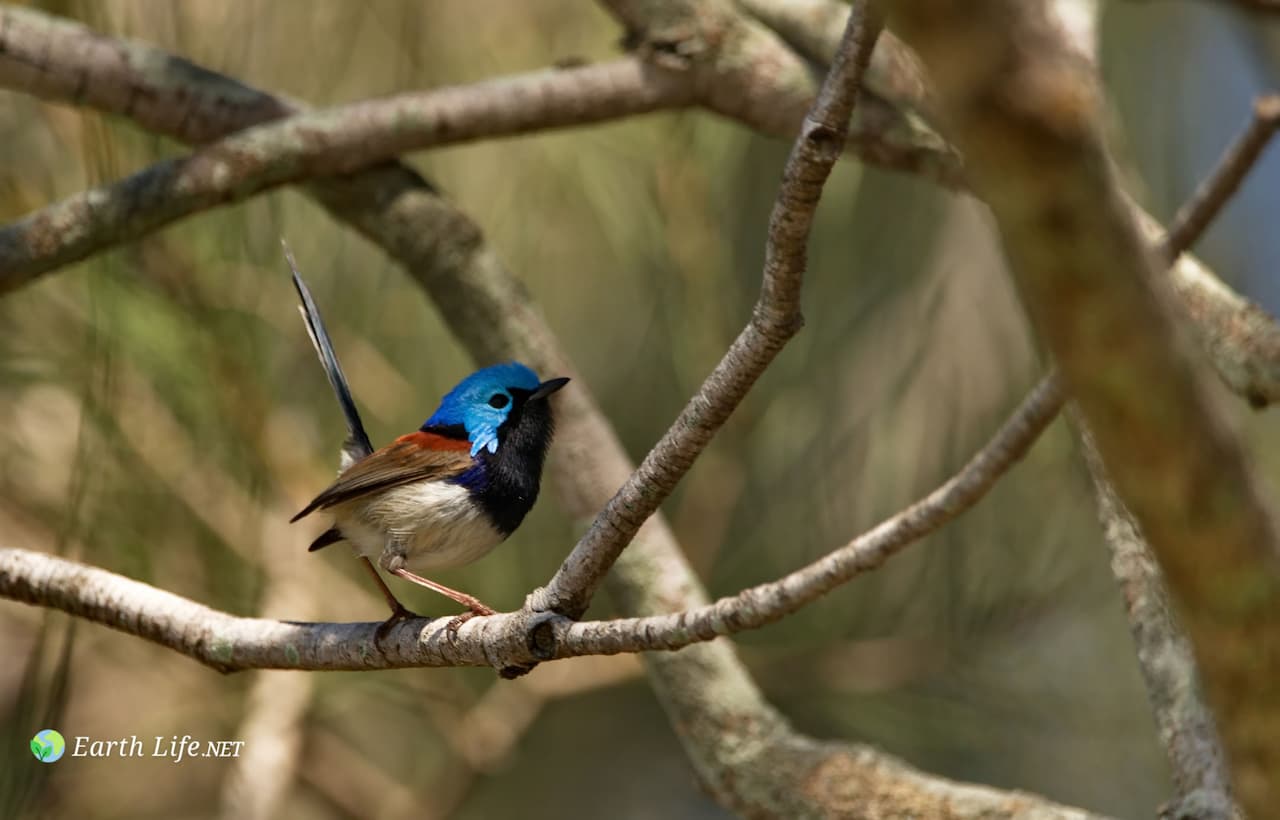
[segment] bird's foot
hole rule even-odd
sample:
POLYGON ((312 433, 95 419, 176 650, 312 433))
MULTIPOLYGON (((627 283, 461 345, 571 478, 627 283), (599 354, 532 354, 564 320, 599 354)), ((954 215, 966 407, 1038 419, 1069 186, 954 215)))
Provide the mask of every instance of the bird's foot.
POLYGON ((478 602, 472 603, 469 611, 462 613, 452 618, 446 626, 446 631, 451 641, 456 641, 459 629, 461 625, 475 617, 480 616, 488 616, 496 614, 496 611, 478 602))
POLYGON ((397 601, 393 608, 392 613, 375 631, 375 643, 380 644, 384 641, 391 629, 399 624, 411 619, 419 618, 423 617, 405 607, 397 601))

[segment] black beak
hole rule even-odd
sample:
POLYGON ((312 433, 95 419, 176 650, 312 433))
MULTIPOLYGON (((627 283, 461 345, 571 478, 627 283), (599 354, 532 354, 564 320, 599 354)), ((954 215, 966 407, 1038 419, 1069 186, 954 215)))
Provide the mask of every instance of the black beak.
POLYGON ((542 382, 529 396, 528 401, 543 399, 565 386, 571 380, 566 377, 561 377, 542 382))

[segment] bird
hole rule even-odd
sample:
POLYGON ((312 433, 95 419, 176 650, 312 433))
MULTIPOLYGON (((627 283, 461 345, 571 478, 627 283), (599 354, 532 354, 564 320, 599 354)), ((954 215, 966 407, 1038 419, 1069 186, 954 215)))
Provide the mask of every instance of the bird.
POLYGON ((545 458, 555 430, 550 398, 570 381, 563 377, 542 380, 526 365, 512 361, 483 368, 461 380, 420 427, 377 450, 372 446, 316 305, 286 243, 285 253, 301 303, 299 311, 347 422, 339 476, 291 519, 291 524, 320 511, 331 513, 334 523, 311 542, 309 552, 346 540, 354 549, 392 610, 383 627, 416 615, 403 606, 378 573, 375 563, 388 573, 440 593, 467 608, 448 624, 452 633, 468 618, 496 612, 473 596, 424 577, 419 573, 467 565, 487 554, 517 529, 537 500, 545 458))

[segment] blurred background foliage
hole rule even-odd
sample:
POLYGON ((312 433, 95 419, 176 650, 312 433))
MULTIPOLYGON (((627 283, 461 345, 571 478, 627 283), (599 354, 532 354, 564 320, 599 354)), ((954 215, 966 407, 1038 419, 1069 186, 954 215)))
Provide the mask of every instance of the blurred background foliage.
MULTIPOLYGON (((373 620, 384 607, 343 548, 306 555, 318 523, 284 524, 332 475, 343 424, 299 322, 278 239, 288 237, 322 307, 376 443, 419 425, 444 391, 472 367, 421 293, 394 263, 289 189, 188 221, 44 279, 0 302, 0 524, 4 544, 60 552, 234 613, 301 619, 373 620)), ((273 817, 723 816, 699 788, 633 657, 547 664, 519 683, 497 682, 489 670, 427 670, 358 674, 255 673, 224 677, 143 641, 18 604, 0 602, 0 817, 245 817, 259 793, 282 789, 273 817), (27 738, 48 725, 71 735, 249 739, 251 761, 77 760, 43 768, 27 754, 27 738)), ((739 647, 771 698, 807 733, 869 741, 938 774, 1025 789, 1120 816, 1149 817, 1170 787, 1071 433, 1061 421, 975 511, 887 565, 779 624, 740 637, 739 647)), ((713 595, 775 577, 821 555, 927 491, 964 463, 1043 369, 980 208, 925 183, 848 163, 837 168, 819 211, 804 302, 808 323, 664 508, 713 595)), ((492 245, 527 284, 636 459, 659 436, 747 318, 759 282, 765 227, 787 145, 692 111, 422 153, 410 159, 485 229, 492 245)), ((59 0, 34 4, 114 35, 143 39, 249 83, 323 105, 537 69, 564 58, 601 59, 616 53, 617 26, 595 6, 566 0, 331 3, 255 0, 225 3, 59 0)), ((1101 29, 1106 79, 1115 101, 1114 139, 1137 195, 1167 218, 1246 119, 1251 96, 1276 76, 1280 33, 1218 7, 1162 3, 1109 6, 1101 29)), ((122 121, 0 92, 0 219, 7 220, 183 150, 122 121)), ((1280 203, 1280 154, 1273 152, 1204 243, 1204 256, 1229 280, 1274 310, 1280 307, 1280 240, 1270 225, 1280 203)), ((553 572, 576 536, 550 493, 504 549, 440 579, 509 609, 553 572)), ((1223 401, 1273 484, 1280 474, 1277 422, 1223 401)), ((451 613, 447 601, 401 585, 396 590, 420 612, 451 613)))

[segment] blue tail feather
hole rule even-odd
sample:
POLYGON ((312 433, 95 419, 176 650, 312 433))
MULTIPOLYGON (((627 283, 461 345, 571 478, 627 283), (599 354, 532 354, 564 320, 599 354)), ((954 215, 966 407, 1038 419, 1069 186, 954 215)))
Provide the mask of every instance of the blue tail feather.
POLYGON ((344 415, 349 435, 343 445, 344 467, 369 455, 374 449, 364 428, 346 379, 331 342, 318 309, 300 274, 288 244, 282 239, 286 259, 291 269, 293 281, 301 300, 299 310, 304 320, 310 338, 344 415))

